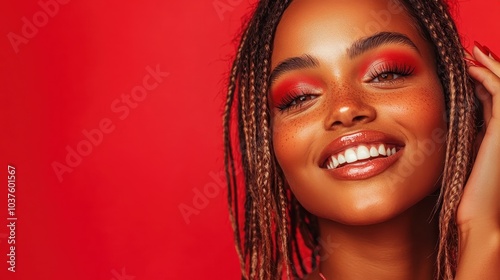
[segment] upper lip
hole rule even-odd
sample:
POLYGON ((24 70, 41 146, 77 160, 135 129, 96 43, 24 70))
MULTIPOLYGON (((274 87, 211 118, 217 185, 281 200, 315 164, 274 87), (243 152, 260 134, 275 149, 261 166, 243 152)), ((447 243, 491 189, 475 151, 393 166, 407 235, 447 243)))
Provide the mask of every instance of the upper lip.
POLYGON ((384 144, 390 144, 394 145, 398 147, 404 147, 404 142, 396 137, 392 135, 378 131, 374 130, 365 130, 343 135, 335 139, 329 144, 325 148, 321 154, 320 161, 320 166, 325 168, 327 160, 332 156, 336 154, 347 149, 363 144, 375 144, 379 143, 384 144))

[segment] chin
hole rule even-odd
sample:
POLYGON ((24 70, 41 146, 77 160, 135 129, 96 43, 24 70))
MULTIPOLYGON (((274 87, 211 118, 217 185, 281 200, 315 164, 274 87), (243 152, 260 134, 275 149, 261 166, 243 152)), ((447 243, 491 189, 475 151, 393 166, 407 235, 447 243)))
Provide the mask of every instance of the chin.
POLYGON ((410 196, 394 198, 385 197, 376 199, 358 198, 349 199, 337 203, 336 208, 332 202, 331 207, 321 209, 318 207, 306 208, 320 219, 329 222, 350 226, 366 226, 382 224, 389 224, 396 221, 406 220, 410 223, 415 223, 419 219, 429 219, 437 201, 437 196, 431 195, 436 189, 428 191, 431 193, 421 194, 420 198, 415 200, 415 196, 411 201, 410 196))
POLYGON ((339 223, 344 225, 355 226, 366 226, 379 224, 383 223, 388 222, 397 218, 405 213, 409 209, 395 206, 381 205, 366 206, 364 202, 358 207, 357 205, 349 208, 344 211, 335 215, 318 215, 318 218, 328 220, 332 222, 339 223))

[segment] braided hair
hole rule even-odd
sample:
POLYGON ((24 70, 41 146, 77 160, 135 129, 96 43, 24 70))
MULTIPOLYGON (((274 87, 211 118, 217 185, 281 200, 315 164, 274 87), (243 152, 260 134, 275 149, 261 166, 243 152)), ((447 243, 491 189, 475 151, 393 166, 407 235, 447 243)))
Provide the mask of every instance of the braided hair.
MULTIPOLYGON (((243 279, 293 279, 302 278, 318 266, 319 246, 319 232, 317 219, 302 207, 287 187, 285 178, 273 154, 268 99, 268 86, 273 39, 279 21, 291 0, 261 0, 244 28, 230 74, 224 111, 223 122, 225 170, 228 187, 229 212, 243 279)), ((476 122, 477 107, 473 91, 473 84, 468 76, 459 36, 447 4, 442 0, 400 0, 421 33, 433 45, 437 64, 437 73, 444 91, 447 111, 448 126, 445 163, 441 189, 437 207, 440 211, 439 222, 440 231, 437 260, 436 279, 453 279, 457 267, 458 245, 458 229, 455 217, 462 193, 473 163, 473 143, 477 131, 476 122)))

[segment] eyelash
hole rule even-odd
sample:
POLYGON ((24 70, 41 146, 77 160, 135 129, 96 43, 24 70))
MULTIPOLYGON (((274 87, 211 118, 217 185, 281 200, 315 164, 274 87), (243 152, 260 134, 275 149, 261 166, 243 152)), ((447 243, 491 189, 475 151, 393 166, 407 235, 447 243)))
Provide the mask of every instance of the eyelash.
MULTIPOLYGON (((304 104, 304 103, 317 97, 317 95, 308 93, 302 90, 293 91, 284 96, 280 103, 276 107, 281 111, 288 111, 288 110, 301 108, 304 104), (306 100, 299 101, 302 98, 306 98, 306 100), (291 103, 296 102, 295 105, 291 103)), ((411 66, 404 64, 398 64, 395 63, 391 64, 384 64, 378 68, 372 69, 369 75, 371 81, 372 81, 384 74, 395 74, 401 77, 409 76, 414 72, 415 68, 411 66)), ((380 81, 376 83, 390 83, 394 80, 400 78, 396 76, 396 78, 390 81, 380 81)))
MULTIPOLYGON (((394 63, 390 64, 386 63, 388 64, 384 64, 378 68, 372 69, 369 75, 370 79, 370 81, 372 81, 384 74, 395 74, 402 77, 410 76, 414 71, 415 67, 405 64, 398 64, 394 63)), ((383 83, 392 82, 390 81, 385 81, 387 82, 380 81, 376 83, 383 83)), ((400 78, 398 77, 393 80, 400 78)))
POLYGON ((285 96, 284 96, 280 103, 276 106, 280 111, 286 111, 302 107, 304 103, 317 97, 317 95, 315 94, 308 93, 302 90, 299 90, 290 92, 285 96), (300 101, 301 98, 306 98, 306 100, 300 101), (296 102, 295 105, 291 103, 296 102))

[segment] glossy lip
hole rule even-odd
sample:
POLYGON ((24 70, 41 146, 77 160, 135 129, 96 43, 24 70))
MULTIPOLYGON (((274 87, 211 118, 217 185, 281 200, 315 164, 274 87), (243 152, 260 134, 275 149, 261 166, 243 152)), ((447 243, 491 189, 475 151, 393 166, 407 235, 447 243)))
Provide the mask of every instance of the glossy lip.
POLYGON ((360 131, 339 137, 330 143, 324 150, 321 155, 319 163, 320 167, 329 173, 335 178, 345 180, 362 180, 382 173, 399 159, 403 152, 404 142, 391 135, 378 131, 369 130, 365 131, 360 131), (396 153, 388 157, 384 157, 365 160, 349 164, 333 169, 326 169, 326 161, 333 155, 350 148, 363 144, 379 144, 377 143, 390 144, 396 146, 396 153))

